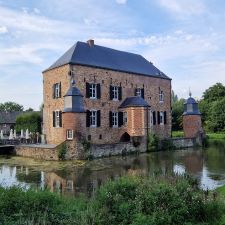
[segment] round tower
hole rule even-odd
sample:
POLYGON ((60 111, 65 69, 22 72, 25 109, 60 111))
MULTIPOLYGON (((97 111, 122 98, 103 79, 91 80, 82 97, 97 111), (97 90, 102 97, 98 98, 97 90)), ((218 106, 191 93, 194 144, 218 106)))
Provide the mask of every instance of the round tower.
POLYGON ((84 108, 83 100, 83 96, 80 91, 76 86, 75 88, 75 83, 73 80, 69 89, 64 97, 64 102, 63 121, 63 125, 65 137, 65 139, 70 140, 72 140, 76 138, 80 139, 85 133, 86 116, 84 108))
POLYGON ((184 136, 187 138, 193 138, 198 136, 198 135, 203 133, 202 123, 201 118, 201 113, 200 113, 198 108, 198 104, 195 100, 195 99, 191 97, 191 93, 190 92, 189 97, 184 104, 183 123, 184 136))

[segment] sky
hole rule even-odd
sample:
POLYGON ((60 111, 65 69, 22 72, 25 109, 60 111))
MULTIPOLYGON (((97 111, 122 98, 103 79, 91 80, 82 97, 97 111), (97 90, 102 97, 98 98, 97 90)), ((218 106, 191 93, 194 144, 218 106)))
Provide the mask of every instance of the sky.
POLYGON ((96 44, 143 55, 147 59, 172 79, 172 88, 179 98, 187 98, 190 89, 194 98, 200 99, 204 91, 215 83, 220 82, 225 85, 225 24, 225 1, 219 0, 91 0, 0 0, 0 102, 13 101, 23 105, 26 109, 31 107, 37 111, 43 100, 42 89, 42 72, 52 64, 77 41, 86 41, 93 38, 96 44))

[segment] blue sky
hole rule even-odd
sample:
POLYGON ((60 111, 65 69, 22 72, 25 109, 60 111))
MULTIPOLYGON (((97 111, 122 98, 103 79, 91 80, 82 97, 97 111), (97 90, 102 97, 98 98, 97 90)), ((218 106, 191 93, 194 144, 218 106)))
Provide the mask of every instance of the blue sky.
POLYGON ((78 40, 85 41, 91 38, 95 40, 96 44, 141 54, 166 74, 172 78, 172 88, 179 97, 187 97, 190 88, 194 97, 200 99, 204 90, 217 82, 225 83, 225 28, 224 24, 225 18, 225 1, 219 0, 98 0, 32 0, 10 0, 0 1, 0 102, 13 101, 20 103, 26 108, 31 107, 37 110, 42 102, 42 71, 48 67, 78 40))

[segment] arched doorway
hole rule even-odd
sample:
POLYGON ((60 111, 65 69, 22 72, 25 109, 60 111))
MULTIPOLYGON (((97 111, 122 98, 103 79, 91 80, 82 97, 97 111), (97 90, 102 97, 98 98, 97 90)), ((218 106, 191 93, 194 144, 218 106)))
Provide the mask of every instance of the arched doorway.
POLYGON ((131 139, 129 134, 126 132, 121 136, 120 141, 121 142, 130 142, 130 138, 131 139))

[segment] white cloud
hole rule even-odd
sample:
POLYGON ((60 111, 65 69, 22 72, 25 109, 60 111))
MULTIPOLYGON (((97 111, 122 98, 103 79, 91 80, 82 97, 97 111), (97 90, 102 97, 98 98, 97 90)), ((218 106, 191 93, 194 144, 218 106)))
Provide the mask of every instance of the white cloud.
POLYGON ((115 1, 119 4, 126 4, 127 2, 127 0, 117 0, 115 1))
POLYGON ((160 5, 171 13, 176 17, 177 16, 182 17, 195 15, 199 15, 203 14, 206 10, 206 7, 202 0, 162 0, 157 0, 157 1, 160 5))
POLYGON ((6 26, 0 26, 0 34, 3 34, 8 33, 8 30, 6 26))

